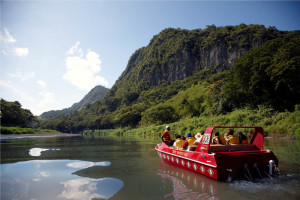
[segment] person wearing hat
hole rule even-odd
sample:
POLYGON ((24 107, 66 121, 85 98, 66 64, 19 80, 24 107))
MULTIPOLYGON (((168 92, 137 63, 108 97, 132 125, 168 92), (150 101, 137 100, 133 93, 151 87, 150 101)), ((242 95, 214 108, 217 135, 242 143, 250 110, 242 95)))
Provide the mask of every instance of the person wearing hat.
POLYGON ((162 135, 161 137, 162 141, 163 142, 167 145, 170 146, 172 143, 171 135, 170 128, 169 126, 166 126, 166 130, 165 131, 162 135))

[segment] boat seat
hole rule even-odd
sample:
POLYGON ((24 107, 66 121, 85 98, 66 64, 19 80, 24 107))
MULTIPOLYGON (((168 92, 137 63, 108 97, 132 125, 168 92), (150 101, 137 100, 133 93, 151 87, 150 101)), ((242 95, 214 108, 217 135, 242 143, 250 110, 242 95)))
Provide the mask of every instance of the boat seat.
POLYGON ((221 152, 238 151, 242 151, 257 150, 257 147, 255 145, 251 144, 234 144, 230 145, 210 145, 210 152, 221 152))

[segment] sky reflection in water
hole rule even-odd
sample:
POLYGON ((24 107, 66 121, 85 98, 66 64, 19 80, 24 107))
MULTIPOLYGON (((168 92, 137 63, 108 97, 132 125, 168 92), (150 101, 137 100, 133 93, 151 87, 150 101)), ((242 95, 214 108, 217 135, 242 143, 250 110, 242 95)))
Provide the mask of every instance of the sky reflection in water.
POLYGON ((74 174, 78 170, 87 169, 91 167, 103 167, 110 166, 111 162, 94 162, 75 160, 36 160, 32 161, 28 161, 11 164, 1 164, 2 193, 1 196, 4 199, 37 199, 41 200, 46 199, 61 199, 84 200, 96 198, 104 199, 108 199, 115 195, 123 186, 123 181, 115 178, 107 177, 98 179, 90 178, 84 178, 74 174))

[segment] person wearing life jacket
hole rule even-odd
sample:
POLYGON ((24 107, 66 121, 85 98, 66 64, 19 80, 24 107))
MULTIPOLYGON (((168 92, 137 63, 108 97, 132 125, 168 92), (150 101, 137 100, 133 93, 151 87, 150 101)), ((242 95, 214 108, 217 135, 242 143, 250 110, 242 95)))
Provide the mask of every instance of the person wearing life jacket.
POLYGON ((187 150, 187 149, 189 145, 188 141, 183 135, 182 138, 184 141, 184 142, 183 146, 178 149, 186 150, 187 150))
POLYGON ((176 150, 178 147, 182 147, 185 141, 181 138, 183 137, 179 135, 176 135, 176 139, 173 145, 176 150))
POLYGON ((237 136, 233 135, 234 131, 231 129, 230 128, 227 132, 229 135, 227 139, 226 144, 239 144, 239 140, 237 136))
POLYGON ((195 141, 196 140, 195 137, 194 138, 190 132, 189 131, 186 135, 189 146, 193 144, 195 141))
POLYGON ((238 133, 237 131, 237 136, 239 140, 239 144, 248 144, 248 139, 243 133, 239 131, 238 133))
POLYGON ((170 146, 172 142, 171 137, 170 127, 168 126, 166 126, 166 130, 165 131, 162 135, 161 137, 162 141, 163 142, 167 145, 170 146))
POLYGON ((226 143, 226 141, 224 137, 220 136, 219 132, 218 131, 213 134, 216 136, 213 137, 212 142, 214 144, 221 144, 225 145, 226 143))

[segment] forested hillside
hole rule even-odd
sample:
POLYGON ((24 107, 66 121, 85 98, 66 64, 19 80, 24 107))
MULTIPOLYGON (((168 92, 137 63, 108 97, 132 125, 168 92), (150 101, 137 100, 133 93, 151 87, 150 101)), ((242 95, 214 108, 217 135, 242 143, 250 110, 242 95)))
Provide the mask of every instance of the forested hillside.
POLYGON ((95 86, 80 102, 76 103, 74 103, 71 107, 60 110, 54 110, 42 113, 40 117, 44 119, 48 119, 53 118, 59 115, 65 115, 69 114, 74 111, 79 110, 86 107, 94 102, 103 98, 108 89, 102 86, 98 85, 99 86, 95 86))
POLYGON ((82 110, 73 112, 66 116, 62 115, 42 122, 41 127, 55 129, 65 132, 77 132, 87 129, 105 129, 109 128, 147 126, 153 124, 171 123, 179 120, 197 117, 210 117, 231 112, 236 109, 242 109, 246 107, 250 109, 256 109, 261 106, 274 109, 277 113, 286 109, 292 111, 299 102, 299 66, 300 54, 299 50, 300 44, 300 35, 299 31, 288 32, 280 31, 273 27, 266 28, 261 25, 242 25, 236 26, 217 27, 213 25, 205 29, 189 30, 174 29, 168 28, 152 38, 149 45, 138 50, 132 55, 125 70, 113 86, 105 95, 103 99, 94 103, 82 110))
POLYGON ((1 99, 1 105, 0 103, 1 113, 1 126, 12 126, 27 127, 37 120, 30 110, 22 108, 21 104, 18 101, 12 102, 7 101, 3 99, 1 99))

